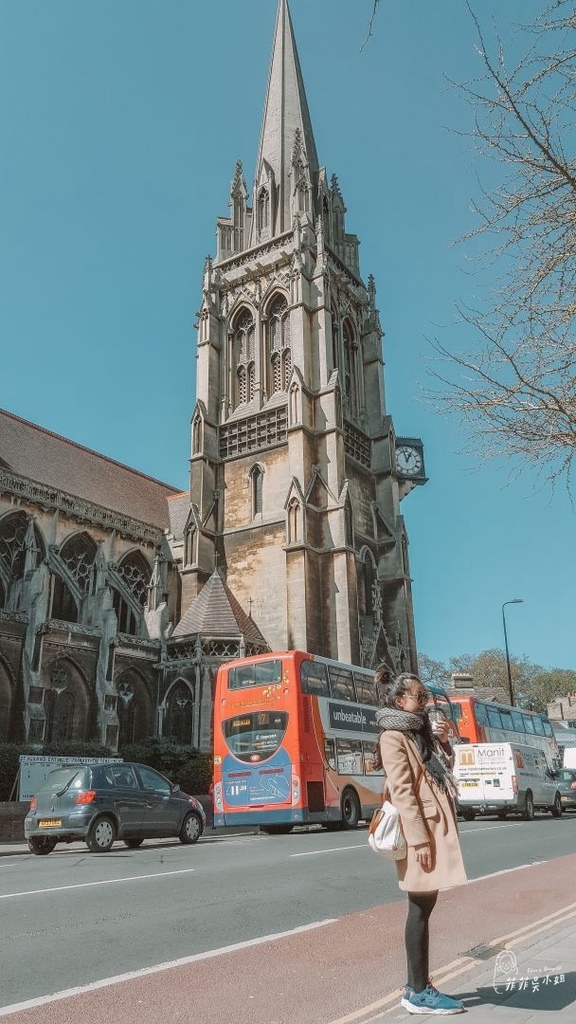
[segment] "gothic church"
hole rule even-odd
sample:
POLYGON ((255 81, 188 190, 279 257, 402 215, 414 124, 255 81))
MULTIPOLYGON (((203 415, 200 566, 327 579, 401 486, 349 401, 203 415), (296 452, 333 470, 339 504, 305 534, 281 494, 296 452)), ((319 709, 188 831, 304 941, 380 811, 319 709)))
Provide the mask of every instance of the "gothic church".
POLYGON ((224 659, 293 647, 347 662, 373 666, 385 660, 393 670, 417 667, 406 532, 399 502, 417 485, 426 481, 421 440, 396 437, 385 401, 381 330, 373 276, 360 277, 358 237, 346 229, 346 208, 337 179, 319 164, 287 0, 279 0, 269 77, 252 193, 248 190, 241 162, 236 163, 230 190, 230 216, 217 218, 217 253, 205 263, 198 323, 197 397, 192 414, 190 491, 183 493, 7 412, 0 412, 0 739, 38 743, 91 738, 111 747, 150 736, 167 736, 203 751, 210 750, 213 689, 217 667, 224 659))

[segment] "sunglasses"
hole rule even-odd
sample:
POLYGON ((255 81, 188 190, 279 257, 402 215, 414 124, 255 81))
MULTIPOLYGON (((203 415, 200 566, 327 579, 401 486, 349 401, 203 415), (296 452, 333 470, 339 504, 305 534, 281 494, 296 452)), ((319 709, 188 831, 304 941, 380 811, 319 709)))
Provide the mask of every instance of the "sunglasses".
POLYGON ((430 694, 426 691, 419 691, 418 693, 414 693, 408 692, 404 694, 405 697, 409 697, 419 703, 424 704, 429 700, 430 694))

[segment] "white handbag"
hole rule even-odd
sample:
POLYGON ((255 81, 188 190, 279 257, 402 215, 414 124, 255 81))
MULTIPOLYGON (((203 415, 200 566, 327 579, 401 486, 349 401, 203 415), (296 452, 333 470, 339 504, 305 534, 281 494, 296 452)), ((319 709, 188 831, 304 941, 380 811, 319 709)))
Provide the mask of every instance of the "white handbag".
POLYGON ((407 846, 405 837, 402 830, 400 816, 397 810, 389 800, 385 799, 381 807, 374 812, 369 828, 368 841, 370 848, 393 861, 405 859, 407 855, 407 846))

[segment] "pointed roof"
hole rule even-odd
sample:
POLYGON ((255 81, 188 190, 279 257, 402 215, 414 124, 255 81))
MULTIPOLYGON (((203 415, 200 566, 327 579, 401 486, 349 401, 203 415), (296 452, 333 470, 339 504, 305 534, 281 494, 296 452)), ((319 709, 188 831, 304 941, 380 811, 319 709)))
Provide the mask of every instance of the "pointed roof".
POLYGON ((268 649, 268 644, 251 618, 244 611, 239 603, 221 577, 219 572, 216 568, 171 634, 173 639, 198 633, 215 637, 231 637, 242 636, 251 643, 261 646, 264 650, 268 649))
POLYGON ((290 180, 289 173, 296 132, 299 131, 311 175, 315 174, 319 167, 313 132, 287 0, 279 0, 277 12, 275 32, 256 168, 256 181, 259 181, 264 160, 272 168, 279 191, 279 215, 276 225, 277 234, 291 227, 290 210, 290 180))

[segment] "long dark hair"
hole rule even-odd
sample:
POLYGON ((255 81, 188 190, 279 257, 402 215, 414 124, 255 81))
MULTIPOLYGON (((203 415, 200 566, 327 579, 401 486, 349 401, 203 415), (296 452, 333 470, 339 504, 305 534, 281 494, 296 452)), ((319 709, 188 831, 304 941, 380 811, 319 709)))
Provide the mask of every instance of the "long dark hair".
POLYGON ((408 672, 403 672, 393 678, 390 682, 387 689, 385 697, 385 705, 389 707, 396 707, 396 697, 404 696, 407 692, 411 683, 415 681, 421 683, 420 679, 416 673, 408 672))

